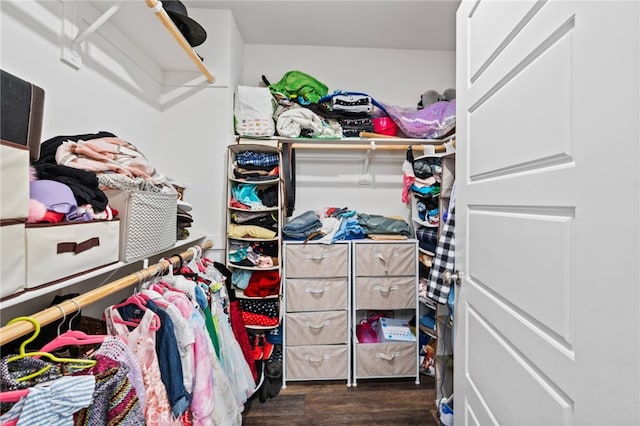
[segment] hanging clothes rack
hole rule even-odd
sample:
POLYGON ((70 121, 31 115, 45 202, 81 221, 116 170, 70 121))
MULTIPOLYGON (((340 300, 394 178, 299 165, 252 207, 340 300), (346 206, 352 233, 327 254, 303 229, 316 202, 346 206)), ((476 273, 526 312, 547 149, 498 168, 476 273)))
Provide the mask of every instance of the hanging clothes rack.
MULTIPOLYGON (((30 316, 42 326, 49 324, 63 317, 94 303, 108 296, 128 287, 139 284, 159 274, 166 272, 171 265, 178 262, 191 260, 195 253, 194 249, 198 249, 200 253, 213 247, 213 242, 206 241, 201 245, 196 245, 179 254, 169 258, 162 259, 157 263, 141 270, 106 284, 88 292, 84 293, 38 312, 30 316)), ((19 321, 0 328, 0 346, 4 345, 32 332, 35 330, 33 323, 26 321, 19 321)))

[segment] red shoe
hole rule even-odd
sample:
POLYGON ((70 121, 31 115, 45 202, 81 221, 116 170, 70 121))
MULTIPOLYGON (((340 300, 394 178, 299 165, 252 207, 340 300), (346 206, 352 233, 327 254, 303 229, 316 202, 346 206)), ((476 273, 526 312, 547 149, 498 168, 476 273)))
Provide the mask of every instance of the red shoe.
POLYGON ((266 338, 264 334, 263 333, 260 337, 261 342, 259 343, 262 345, 263 349, 263 359, 267 360, 268 359, 270 358, 272 354, 274 349, 274 345, 266 340, 266 338))
POLYGON ((262 360, 264 356, 263 349, 259 341, 259 337, 260 336, 257 335, 253 336, 252 347, 252 355, 254 360, 262 360))

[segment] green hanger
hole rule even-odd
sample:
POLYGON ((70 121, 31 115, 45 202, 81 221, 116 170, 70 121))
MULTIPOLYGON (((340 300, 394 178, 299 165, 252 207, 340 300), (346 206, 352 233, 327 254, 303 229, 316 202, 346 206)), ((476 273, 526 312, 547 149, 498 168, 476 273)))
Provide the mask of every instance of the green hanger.
MULTIPOLYGON (((27 316, 20 316, 22 317, 17 317, 8 322, 7 325, 20 321, 29 321, 34 327, 34 333, 27 339, 22 342, 19 349, 19 354, 8 359, 7 358, 7 363, 13 362, 28 357, 44 357, 56 363, 70 363, 77 364, 83 368, 87 368, 95 365, 97 361, 88 359, 60 358, 48 352, 26 352, 26 346, 34 340, 36 339, 40 331, 40 324, 34 318, 27 316)), ((48 365, 40 370, 28 375, 17 378, 16 381, 21 382, 26 381, 41 375, 50 369, 52 365, 48 365)))

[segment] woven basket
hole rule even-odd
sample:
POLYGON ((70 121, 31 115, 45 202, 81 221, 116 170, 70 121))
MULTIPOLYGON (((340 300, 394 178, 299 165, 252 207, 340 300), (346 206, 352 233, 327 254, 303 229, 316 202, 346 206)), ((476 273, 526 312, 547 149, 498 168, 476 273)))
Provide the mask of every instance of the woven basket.
POLYGON ((109 199, 109 204, 118 211, 121 219, 119 260, 127 262, 145 257, 167 249, 174 245, 177 240, 176 228, 177 224, 177 194, 165 194, 145 191, 129 190, 105 190, 106 195, 109 199))

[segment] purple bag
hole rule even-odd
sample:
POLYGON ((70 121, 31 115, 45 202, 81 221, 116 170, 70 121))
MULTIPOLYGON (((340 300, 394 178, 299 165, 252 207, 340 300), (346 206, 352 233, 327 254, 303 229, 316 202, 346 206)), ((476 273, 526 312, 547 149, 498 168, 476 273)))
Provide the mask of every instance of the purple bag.
POLYGON ((448 102, 444 101, 434 103, 420 110, 400 107, 391 105, 384 105, 386 112, 390 116, 400 129, 407 137, 425 139, 436 139, 445 136, 455 128, 456 120, 456 102, 453 100, 448 102))

